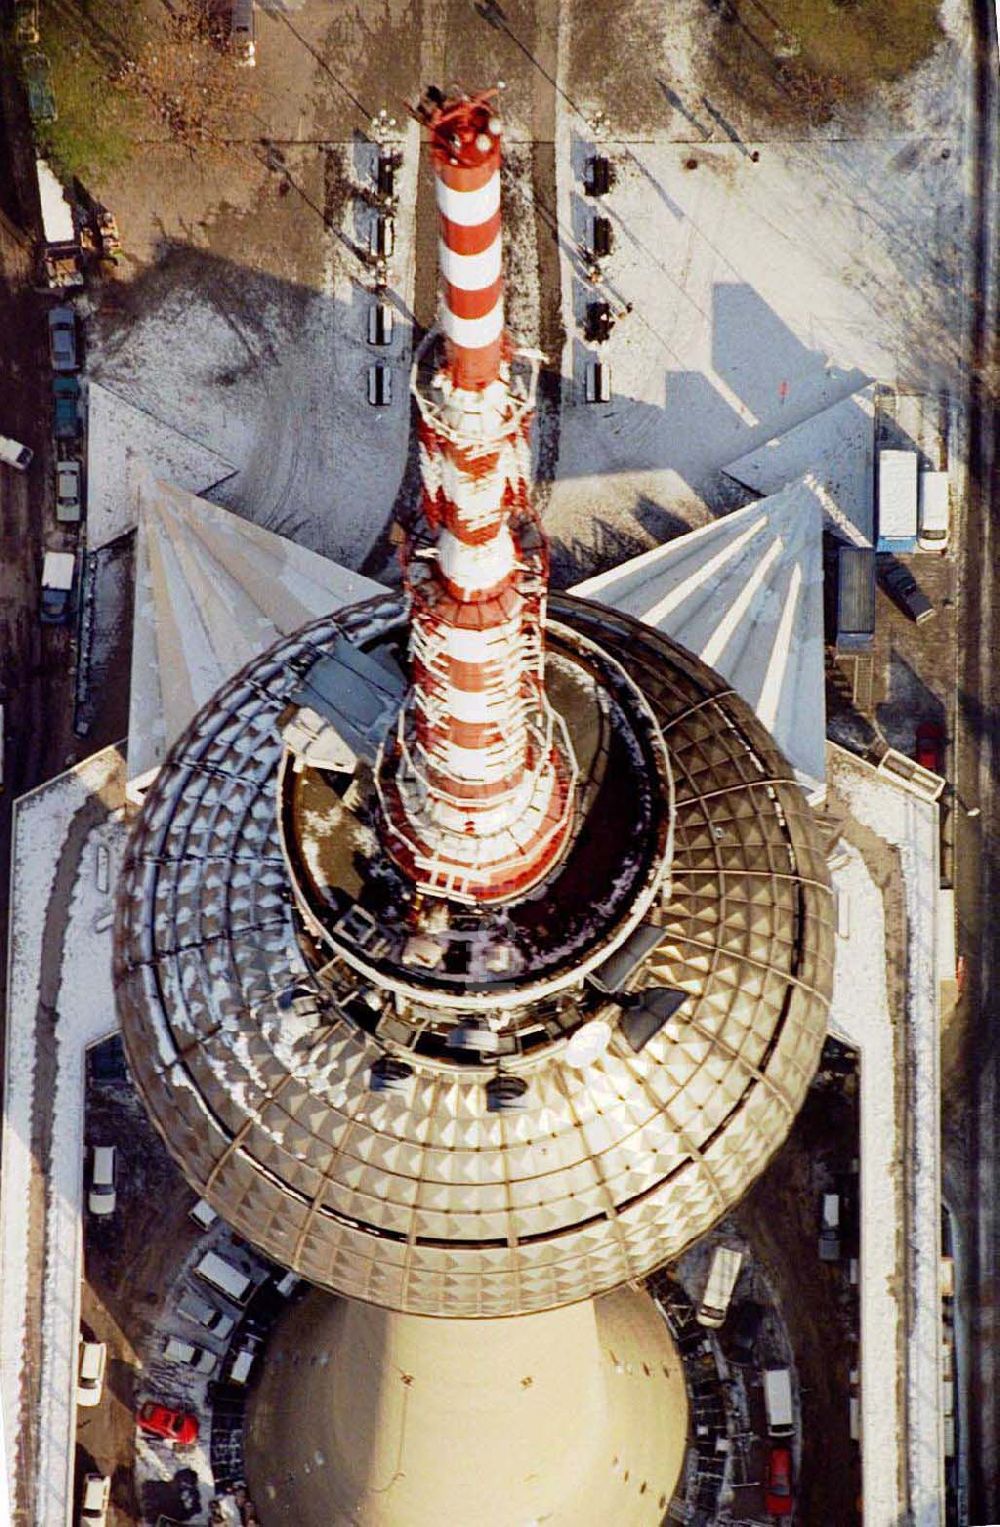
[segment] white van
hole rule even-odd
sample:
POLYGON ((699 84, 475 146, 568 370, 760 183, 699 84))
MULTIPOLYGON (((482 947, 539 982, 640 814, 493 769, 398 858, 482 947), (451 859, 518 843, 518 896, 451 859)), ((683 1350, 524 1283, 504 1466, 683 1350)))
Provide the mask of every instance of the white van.
POLYGON ((91 1473, 85 1476, 81 1494, 81 1505, 79 1519, 80 1527, 106 1527, 110 1498, 111 1478, 91 1473))
POLYGON ((246 1347, 241 1347, 233 1358, 227 1380, 234 1385, 246 1385, 248 1381, 256 1359, 256 1350, 246 1347))
POLYGON ((921 471, 918 476, 918 547, 921 551, 942 553, 947 550, 949 538, 950 520, 949 476, 947 472, 937 471, 921 471))
POLYGON ((22 471, 27 469, 33 458, 33 451, 15 440, 0 434, 0 461, 12 466, 16 469, 22 471))
POLYGON ((255 66, 255 20, 253 0, 233 0, 231 22, 231 45, 237 64, 250 67, 255 66))
POLYGON ((208 1230, 218 1218, 218 1214, 206 1200, 198 1198, 189 1211, 189 1218, 203 1230, 208 1230))
POLYGON ((794 1433, 794 1414, 792 1404, 791 1377, 788 1368, 767 1368, 764 1372, 764 1399, 768 1433, 769 1437, 777 1439, 791 1437, 794 1433))
POLYGON ((227 1260, 214 1252, 209 1251, 202 1258, 195 1268, 195 1273, 216 1290, 238 1305, 244 1305, 252 1290, 252 1279, 227 1260))
POLYGON ((101 1400, 107 1360, 107 1347, 105 1343, 81 1340, 79 1345, 78 1368, 77 1400, 78 1406, 89 1407, 97 1406, 101 1400))
POLYGON ((713 1252, 703 1295, 696 1313, 697 1322, 710 1328, 720 1327, 725 1319, 742 1264, 743 1254, 737 1249, 725 1246, 717 1246, 713 1252))

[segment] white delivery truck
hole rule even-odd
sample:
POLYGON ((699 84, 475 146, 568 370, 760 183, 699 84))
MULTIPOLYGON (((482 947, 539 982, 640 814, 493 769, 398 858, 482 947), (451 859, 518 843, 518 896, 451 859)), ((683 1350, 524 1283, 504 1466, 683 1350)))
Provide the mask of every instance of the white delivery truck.
POLYGON ((43 259, 46 283, 50 288, 59 289, 82 286, 84 280, 79 243, 72 210, 62 185, 46 161, 39 157, 35 161, 44 236, 43 259))
POLYGON ((770 1438, 779 1439, 792 1437, 795 1431, 790 1372, 787 1368, 767 1368, 764 1372, 764 1397, 768 1434, 770 1438))
POLYGON ((906 553, 915 551, 917 542, 917 453, 913 451, 883 449, 878 452, 878 534, 876 551, 906 553))
POLYGON ((703 1295, 696 1312, 696 1318, 701 1324, 711 1328, 721 1327, 725 1319, 742 1264, 743 1254, 739 1249, 721 1245, 714 1248, 703 1295))
POLYGON ((208 1251, 201 1259, 195 1269, 196 1274, 216 1290, 238 1305, 244 1305, 252 1289, 252 1279, 226 1259, 214 1252, 208 1251))

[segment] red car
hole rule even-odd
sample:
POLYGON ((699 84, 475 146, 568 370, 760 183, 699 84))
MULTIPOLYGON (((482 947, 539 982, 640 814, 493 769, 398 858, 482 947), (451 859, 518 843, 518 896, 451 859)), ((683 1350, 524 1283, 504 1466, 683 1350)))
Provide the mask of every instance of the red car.
POLYGON ((943 773, 944 750, 945 736, 943 727, 935 721, 924 721, 917 726, 916 733, 915 759, 918 765, 939 775, 943 773))
POLYGON ((793 1498, 791 1481, 792 1463, 790 1449, 783 1447, 772 1447, 768 1457, 767 1468, 765 1510, 772 1516, 786 1516, 791 1514, 793 1507, 793 1498))
POLYGON ((198 1419, 191 1414, 172 1409, 153 1401, 147 1401, 141 1407, 137 1416, 137 1424, 144 1433, 183 1445, 190 1445, 198 1440, 198 1419))

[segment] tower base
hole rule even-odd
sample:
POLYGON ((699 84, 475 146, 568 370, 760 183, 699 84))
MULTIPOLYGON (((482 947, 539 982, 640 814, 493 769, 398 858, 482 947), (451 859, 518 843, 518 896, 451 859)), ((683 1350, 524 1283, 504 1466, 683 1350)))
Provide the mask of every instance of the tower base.
POLYGON ((477 1322, 412 1316, 315 1292, 294 1308, 273 1336, 265 1370, 247 1411, 246 1458, 249 1486, 266 1527, 526 1527, 543 1522, 553 1527, 653 1527, 661 1522, 682 1466, 687 1432, 687 1402, 682 1366, 662 1318, 648 1295, 625 1287, 601 1298, 537 1315, 477 1322))

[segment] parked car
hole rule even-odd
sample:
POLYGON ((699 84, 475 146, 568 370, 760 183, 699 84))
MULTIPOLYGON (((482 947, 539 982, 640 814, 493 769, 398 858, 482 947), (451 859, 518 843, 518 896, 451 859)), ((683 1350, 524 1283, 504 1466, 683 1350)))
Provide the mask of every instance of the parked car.
POLYGON ((241 1386, 247 1384, 256 1362, 257 1356, 263 1345, 263 1336, 244 1331, 239 1340, 239 1345, 230 1351, 224 1376, 228 1383, 241 1386))
POLYGON ((12 438, 0 435, 0 461, 12 466, 17 470, 26 471, 31 462, 34 454, 30 447, 24 445, 12 438))
POLYGON ((164 1354, 168 1361, 172 1361, 187 1366, 204 1375, 208 1375, 214 1372, 218 1361, 216 1354, 180 1338, 172 1336, 165 1341, 164 1354))
POLYGON ((180 1445, 191 1445, 197 1441, 199 1432, 198 1421, 196 1417, 186 1412, 168 1407, 156 1401, 145 1401, 137 1414, 137 1423, 140 1429, 147 1434, 180 1445))
POLYGON ((945 736, 943 727, 932 719, 919 723, 916 729, 915 746, 915 760, 921 767, 939 775, 943 774, 945 736))
POLYGON ((231 45, 236 63, 242 66, 254 67, 256 59, 254 0, 233 0, 231 18, 231 45))
POLYGON ((50 353, 52 369, 57 372, 71 372, 78 369, 76 330, 76 318, 73 308, 66 306, 58 306, 50 311, 48 316, 49 328, 50 353))
POLYGON ((39 50, 23 55, 22 65, 28 97, 29 112, 35 124, 54 123, 58 115, 52 83, 51 66, 46 55, 39 50))
POLYGON ((193 1290, 185 1290, 178 1302, 178 1312, 212 1332, 221 1340, 225 1340, 232 1332, 236 1323, 234 1317, 219 1309, 193 1290))
POLYGON ((108 1517, 111 1483, 110 1477, 90 1473, 85 1476, 81 1494, 81 1505, 79 1517, 79 1527, 105 1527, 108 1517))
POLYGON ((52 387, 54 411, 53 433, 56 440, 74 440, 79 436, 81 427, 80 420, 80 388, 77 377, 64 375, 54 378, 52 387))
POLYGON ((918 624, 934 617, 936 612, 931 602, 918 586, 911 572, 900 563, 894 562, 881 572, 881 580, 884 588, 904 612, 918 624))
POLYGON ((57 523, 79 523, 82 513, 82 466, 79 460, 70 459, 58 461, 56 467, 56 503, 55 512, 57 523))
POLYGON ((767 1465, 765 1509, 771 1516, 786 1516, 791 1514, 794 1502, 792 1491, 792 1465, 790 1449, 783 1447, 772 1447, 769 1452, 767 1465))
POLYGON ((950 522, 950 494, 949 473, 940 471, 926 470, 918 474, 918 547, 921 551, 942 554, 948 549, 950 522))
POLYGON ((74 604, 75 570, 75 558, 72 553, 46 549, 44 553, 41 582, 39 619, 43 624, 65 624, 72 616, 74 604))
POLYGON ((107 1216, 114 1212, 116 1205, 116 1148, 112 1145, 95 1145, 92 1153, 91 1184, 88 1196, 88 1206, 92 1214, 99 1216, 107 1216))
POLYGON ((735 1248, 721 1245, 714 1247, 702 1298, 696 1309, 696 1318, 701 1324, 711 1328, 721 1327, 726 1317, 731 1297, 739 1275, 743 1260, 743 1253, 735 1248))
POLYGON ((206 1200, 198 1198, 189 1211, 189 1217, 203 1230, 209 1229, 218 1217, 217 1211, 208 1204, 206 1200))
POLYGON ((824 1192, 821 1197, 819 1242, 818 1247, 820 1259, 824 1261, 837 1261, 841 1254, 840 1231, 840 1196, 834 1192, 824 1192))
POLYGON ((80 1340, 78 1362, 77 1404, 84 1407, 92 1407, 98 1405, 101 1399, 107 1359, 107 1348, 105 1343, 80 1340))
POLYGON ((754 1363, 756 1343, 763 1317, 763 1307, 754 1301, 747 1300, 740 1303, 734 1310, 730 1322, 729 1357, 732 1362, 741 1365, 754 1363))

